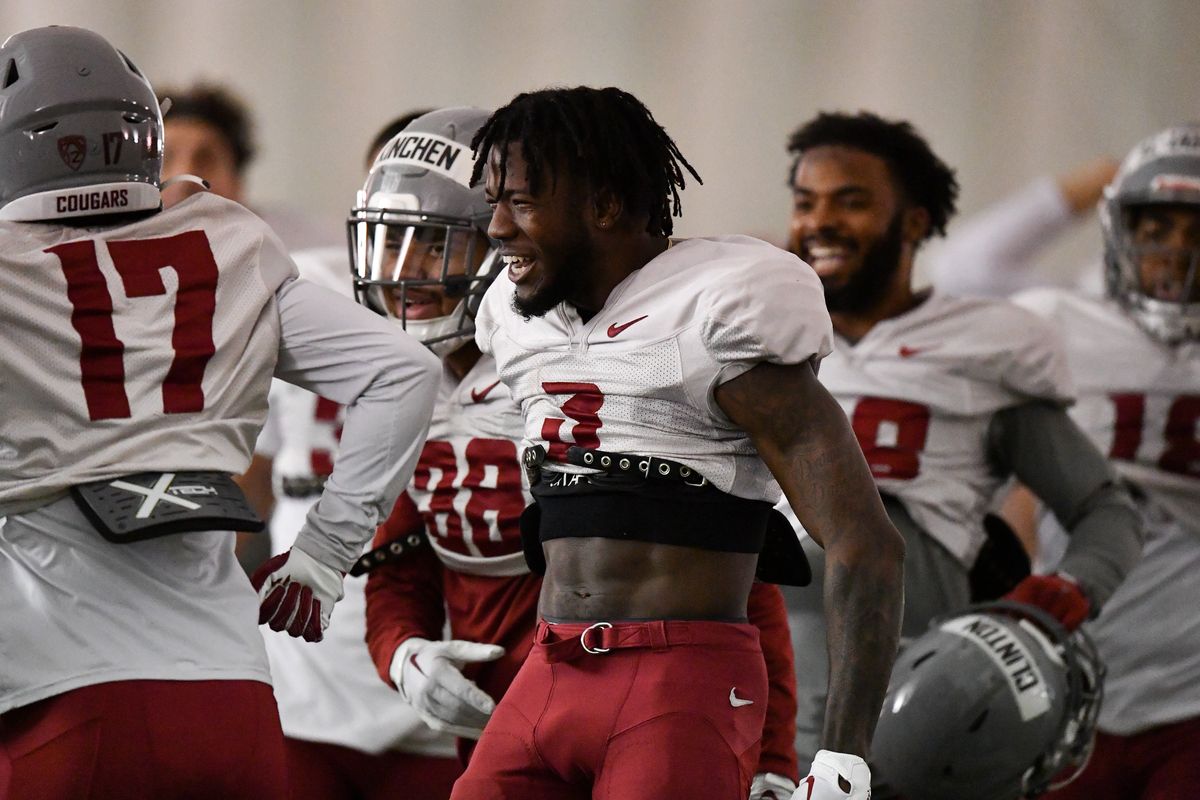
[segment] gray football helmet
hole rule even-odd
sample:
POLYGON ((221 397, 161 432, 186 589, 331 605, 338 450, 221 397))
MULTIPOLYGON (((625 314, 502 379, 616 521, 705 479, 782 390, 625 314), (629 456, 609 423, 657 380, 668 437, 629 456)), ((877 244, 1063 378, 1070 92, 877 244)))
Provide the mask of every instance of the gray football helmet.
POLYGON ((486 232, 492 214, 481 185, 469 186, 474 162, 470 141, 489 116, 489 112, 474 108, 459 107, 436 110, 417 118, 380 150, 349 219, 349 244, 355 290, 358 301, 390 317, 441 356, 460 348, 474 332, 474 317, 485 290, 496 275, 499 260, 486 232))
POLYGON ((1151 241, 1140 241, 1133 230, 1140 215, 1153 205, 1190 205, 1200 215, 1200 123, 1168 128, 1140 142, 1126 158, 1113 182, 1106 190, 1099 211, 1105 239, 1106 288, 1109 295, 1122 305, 1146 332, 1169 344, 1200 337, 1200 247, 1181 248, 1151 241), (1170 299, 1160 296, 1146 286, 1150 280, 1143 266, 1170 277, 1161 279, 1169 288, 1170 299))
POLYGON ((23 31, 8 38, 0 47, 0 173, 0 220, 39 221, 156 209, 160 207, 159 184, 162 159, 162 116, 153 88, 129 58, 96 33, 81 28, 52 26, 23 31))
POLYGON ((972 607, 963 612, 933 621, 929 631, 906 646, 895 664, 872 747, 872 767, 883 796, 898 795, 926 800, 1011 800, 1035 796, 1070 781, 1082 770, 1090 756, 1102 694, 1104 669, 1091 642, 1081 630, 1069 634, 1051 617, 1033 606, 999 601, 972 607))

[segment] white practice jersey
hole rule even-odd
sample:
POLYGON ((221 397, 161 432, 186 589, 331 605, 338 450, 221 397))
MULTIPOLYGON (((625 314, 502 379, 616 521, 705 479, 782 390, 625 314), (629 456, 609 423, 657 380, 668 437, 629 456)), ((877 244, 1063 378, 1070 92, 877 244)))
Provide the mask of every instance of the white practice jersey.
POLYGON ((984 540, 982 519, 1004 478, 987 459, 987 431, 996 411, 1034 400, 1068 403, 1072 392, 1061 344, 1049 325, 1024 310, 1005 302, 962 298, 935 293, 911 311, 876 324, 855 346, 838 337, 833 353, 824 360, 819 378, 846 412, 880 491, 898 498, 917 524, 969 568, 984 540))
POLYGON ((426 523, 430 543, 445 567, 460 573, 489 576, 511 576, 528 573, 519 535, 518 521, 525 506, 531 501, 518 453, 523 422, 520 411, 496 371, 495 360, 485 354, 460 382, 446 369, 427 441, 408 491, 426 523))
MULTIPOLYGON (((1113 301, 1060 290, 1044 289, 1025 292, 1015 300, 1049 319, 1063 333, 1080 398, 1070 414, 1117 469, 1145 498, 1146 538, 1142 559, 1088 627, 1109 670, 1100 720, 1102 730, 1122 735, 1200 715, 1200 582, 1195 577, 1200 574, 1200 343, 1190 342, 1170 348, 1147 334, 1113 301)), ((1061 546, 1061 534, 1051 515, 1045 514, 1041 533, 1048 547, 1061 546)))
POLYGON ((201 193, 168 210, 122 227, 86 229, 37 224, 0 223, 0 283, 6 292, 0 320, 5 367, 0 376, 0 606, 0 712, 86 685, 121 680, 270 679, 257 622, 257 598, 236 561, 231 531, 194 532, 117 545, 103 539, 64 493, 70 484, 148 470, 244 470, 265 411, 272 372, 351 406, 343 439, 344 457, 300 532, 307 552, 329 565, 348 568, 413 469, 433 402, 433 358, 425 349, 358 305, 302 280, 270 230, 242 207, 218 197, 201 193))
POLYGON ((823 357, 832 345, 832 328, 819 279, 807 265, 789 253, 747 236, 683 239, 615 286, 603 308, 585 324, 570 304, 563 303, 542 317, 526 320, 510 307, 515 287, 504 273, 489 288, 477 318, 477 342, 482 350, 495 356, 499 374, 523 412, 526 443, 544 445, 551 460, 562 461, 570 445, 667 458, 681 462, 704 474, 718 489, 740 497, 774 502, 782 493, 745 433, 727 419, 714 400, 714 389, 760 363, 797 364, 823 357))
POLYGON ((116 227, 89 229, 46 224, 0 223, 5 299, 0 306, 0 341, 4 362, 0 394, 0 514, 35 507, 62 495, 72 485, 143 471, 192 469, 240 473, 248 464, 254 440, 266 414, 266 394, 277 357, 280 334, 275 294, 284 282, 296 276, 295 267, 261 221, 239 205, 205 192, 143 221, 116 227))

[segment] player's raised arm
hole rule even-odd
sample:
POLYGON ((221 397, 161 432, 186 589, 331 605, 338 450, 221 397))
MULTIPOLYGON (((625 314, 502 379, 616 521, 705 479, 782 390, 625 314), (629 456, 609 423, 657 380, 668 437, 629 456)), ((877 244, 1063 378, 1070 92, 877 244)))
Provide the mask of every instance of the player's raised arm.
POLYGON ((903 541, 888 518, 844 413, 819 382, 810 363, 786 366, 763 363, 718 387, 714 396, 723 411, 750 436, 761 457, 781 485, 791 506, 807 530, 826 549, 825 602, 829 617, 830 680, 824 739, 825 750, 865 757, 898 645, 903 598, 903 541))

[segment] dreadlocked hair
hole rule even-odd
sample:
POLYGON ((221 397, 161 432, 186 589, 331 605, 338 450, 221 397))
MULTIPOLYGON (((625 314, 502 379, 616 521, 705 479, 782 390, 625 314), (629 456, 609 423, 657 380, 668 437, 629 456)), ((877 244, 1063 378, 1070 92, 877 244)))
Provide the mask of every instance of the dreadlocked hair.
POLYGON ((928 143, 908 122, 887 120, 869 112, 861 111, 856 115, 823 112, 792 133, 787 150, 795 155, 791 173, 793 180, 800 161, 807 151, 822 146, 845 146, 875 155, 884 161, 904 198, 916 206, 926 208, 930 218, 930 228, 927 236, 944 235, 946 225, 956 212, 956 204, 959 188, 954 171, 933 153, 928 143))
POLYGON ((635 96, 614 87, 601 88, 579 87, 547 89, 520 94, 491 116, 470 143, 477 157, 471 180, 473 186, 482 179, 488 153, 495 150, 499 155, 500 190, 506 179, 508 144, 519 142, 531 191, 538 191, 547 172, 555 182, 557 168, 576 170, 591 191, 610 190, 631 214, 647 216, 646 231, 655 236, 670 236, 673 230, 672 216, 681 216, 680 190, 685 188, 684 169, 702 185, 702 179, 648 109, 635 96))

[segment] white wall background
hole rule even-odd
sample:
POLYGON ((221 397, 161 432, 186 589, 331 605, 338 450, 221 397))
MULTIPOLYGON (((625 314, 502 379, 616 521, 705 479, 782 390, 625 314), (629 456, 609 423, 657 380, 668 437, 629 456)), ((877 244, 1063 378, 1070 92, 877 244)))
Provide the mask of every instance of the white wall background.
MULTIPOLYGON (((43 24, 74 24, 97 30, 127 52, 156 84, 186 83, 200 77, 228 82, 250 103, 257 117, 261 153, 250 174, 250 197, 262 203, 286 202, 339 221, 353 200, 366 143, 382 123, 414 106, 456 104, 501 105, 519 91, 554 84, 619 85, 645 101, 706 180, 685 192, 681 235, 741 231, 779 239, 788 216, 786 135, 819 109, 865 109, 912 120, 960 175, 963 211, 977 209, 1040 173, 1053 172, 1100 153, 1123 154, 1142 135, 1181 120, 1200 119, 1200 2, 1191 0, 673 0, 178 0, 0 0, 0 36, 43 24)), ((1094 228, 1086 226, 1048 257, 1064 271, 1082 262, 1099 241, 1094 228)))

